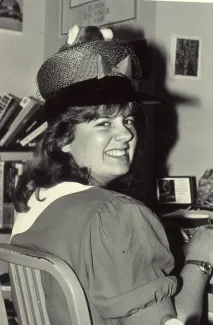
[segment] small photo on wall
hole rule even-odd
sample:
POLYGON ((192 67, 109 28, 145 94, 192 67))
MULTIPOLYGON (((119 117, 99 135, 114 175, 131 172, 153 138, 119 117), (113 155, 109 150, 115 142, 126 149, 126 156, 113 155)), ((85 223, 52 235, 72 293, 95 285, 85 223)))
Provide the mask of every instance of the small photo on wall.
POLYGON ((171 66, 171 77, 179 79, 201 79, 201 38, 199 37, 173 35, 172 40, 171 66))
POLYGON ((18 31, 22 31, 23 25, 23 0, 0 0, 0 29, 18 31))
POLYGON ((160 203, 175 202, 176 202, 175 189, 175 181, 171 179, 159 179, 157 180, 158 182, 158 199, 160 203))

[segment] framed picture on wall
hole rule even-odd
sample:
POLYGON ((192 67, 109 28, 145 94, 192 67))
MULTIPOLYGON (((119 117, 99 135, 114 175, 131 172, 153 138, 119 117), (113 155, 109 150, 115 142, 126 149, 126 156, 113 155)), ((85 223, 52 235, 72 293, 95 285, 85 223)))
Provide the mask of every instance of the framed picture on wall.
POLYGON ((112 24, 118 23, 126 21, 136 19, 136 0, 72 0, 61 0, 61 35, 66 35, 71 27, 76 24, 83 26, 87 25, 108 26, 112 24))
POLYGON ((0 29, 16 31, 20 32, 23 28, 23 0, 0 0, 0 29))
POLYGON ((201 79, 201 48, 202 42, 200 37, 187 36, 177 35, 172 36, 171 59, 171 77, 179 79, 201 79))

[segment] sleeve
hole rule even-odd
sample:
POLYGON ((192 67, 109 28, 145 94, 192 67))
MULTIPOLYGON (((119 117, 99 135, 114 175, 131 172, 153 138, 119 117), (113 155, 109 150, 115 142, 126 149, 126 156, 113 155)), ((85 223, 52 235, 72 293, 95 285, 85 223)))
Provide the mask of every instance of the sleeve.
POLYGON ((89 296, 99 313, 104 318, 120 318, 123 324, 139 324, 143 318, 144 324, 159 324, 159 319, 166 315, 171 315, 176 316, 171 297, 175 294, 177 287, 177 282, 175 277, 169 275, 174 263, 162 225, 149 209, 130 198, 126 197, 117 197, 104 204, 93 219, 87 232, 85 243, 85 258, 89 283, 89 296), (158 319, 157 323, 154 322, 158 319))

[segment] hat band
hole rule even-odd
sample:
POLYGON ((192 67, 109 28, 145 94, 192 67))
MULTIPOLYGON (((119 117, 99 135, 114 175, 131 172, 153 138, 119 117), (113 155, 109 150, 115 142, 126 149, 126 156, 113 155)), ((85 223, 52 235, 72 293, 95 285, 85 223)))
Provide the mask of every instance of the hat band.
POLYGON ((56 93, 52 94, 45 102, 44 109, 47 121, 50 122, 62 114, 69 108, 72 106, 89 106, 105 104, 112 104, 129 102, 139 100, 141 95, 140 93, 136 91, 131 82, 128 78, 121 76, 108 76, 100 79, 96 79, 96 78, 76 83, 62 89, 56 93))

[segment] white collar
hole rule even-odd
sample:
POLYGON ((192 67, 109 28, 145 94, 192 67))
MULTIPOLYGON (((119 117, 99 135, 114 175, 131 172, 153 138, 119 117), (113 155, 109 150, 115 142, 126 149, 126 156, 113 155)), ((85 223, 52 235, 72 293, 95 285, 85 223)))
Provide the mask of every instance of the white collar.
POLYGON ((54 201, 59 198, 66 195, 84 191, 92 187, 93 186, 83 185, 79 183, 71 182, 63 182, 53 187, 46 189, 40 189, 40 199, 45 198, 45 201, 38 201, 35 196, 35 193, 33 193, 28 202, 28 206, 31 207, 29 211, 25 213, 17 213, 15 218, 15 222, 12 230, 12 234, 10 240, 15 234, 22 233, 26 231, 33 225, 36 220, 45 209, 49 205, 54 201))

